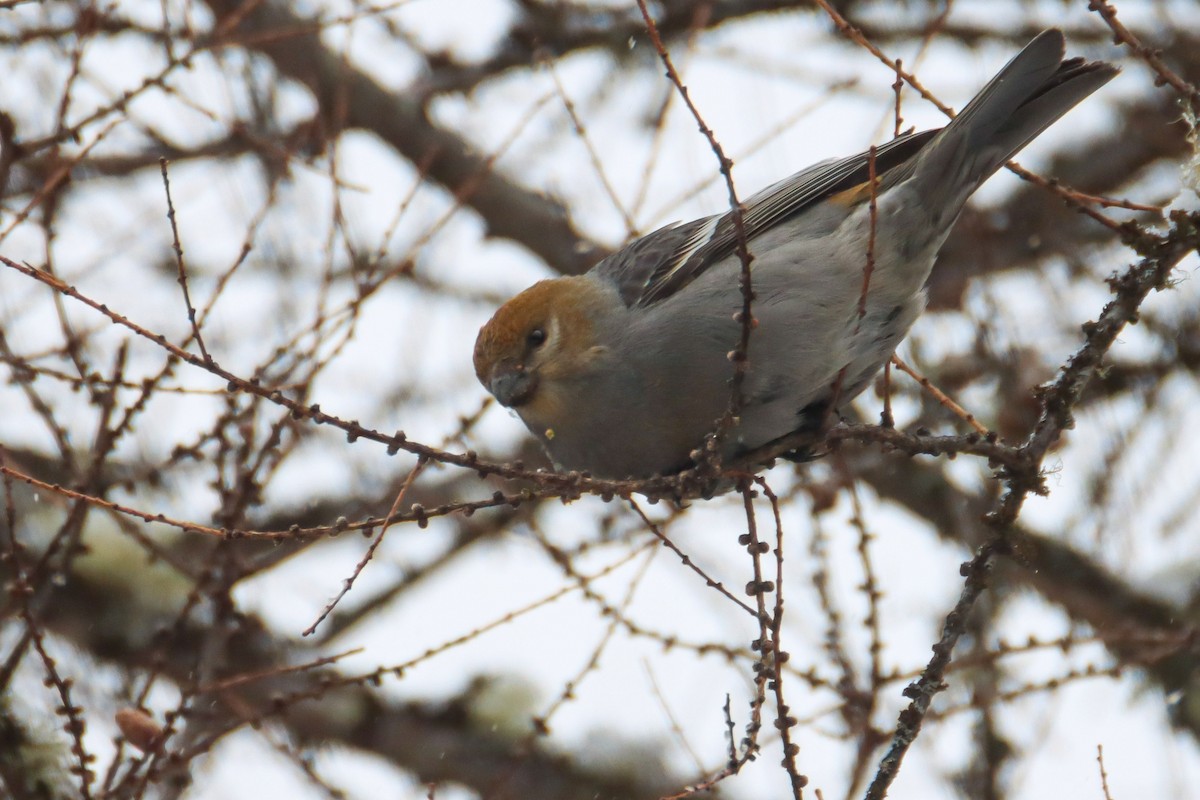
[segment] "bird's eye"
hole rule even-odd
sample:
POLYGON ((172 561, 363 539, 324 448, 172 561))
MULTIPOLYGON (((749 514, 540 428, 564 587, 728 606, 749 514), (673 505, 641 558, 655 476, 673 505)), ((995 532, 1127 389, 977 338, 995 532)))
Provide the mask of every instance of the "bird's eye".
POLYGON ((540 328, 535 328, 530 331, 527 337, 527 343, 530 348, 538 348, 546 341, 546 334, 544 330, 540 328))

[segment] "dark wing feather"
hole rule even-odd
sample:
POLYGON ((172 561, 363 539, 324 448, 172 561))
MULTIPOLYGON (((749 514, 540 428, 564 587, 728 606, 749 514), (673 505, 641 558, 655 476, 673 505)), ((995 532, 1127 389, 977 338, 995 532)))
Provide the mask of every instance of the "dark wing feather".
MULTIPOLYGON (((736 252, 737 236, 733 215, 727 212, 723 215, 667 226, 637 240, 597 265, 596 270, 617 284, 627 305, 647 306, 660 301, 680 290, 708 268, 736 252)), ((794 175, 748 201, 743 211, 743 223, 748 241, 766 231, 786 221, 805 209, 836 194, 864 184, 869 180, 869 152, 864 152, 843 159, 819 163, 794 175)), ((875 149, 875 169, 881 190, 894 183, 892 171, 910 161, 938 130, 903 135, 875 149)))
POLYGON ((614 283, 627 307, 631 307, 640 303, 645 292, 665 266, 676 264, 681 255, 685 258, 692 253, 709 238, 715 217, 709 217, 686 223, 673 223, 633 241, 625 247, 602 260, 592 270, 614 283))

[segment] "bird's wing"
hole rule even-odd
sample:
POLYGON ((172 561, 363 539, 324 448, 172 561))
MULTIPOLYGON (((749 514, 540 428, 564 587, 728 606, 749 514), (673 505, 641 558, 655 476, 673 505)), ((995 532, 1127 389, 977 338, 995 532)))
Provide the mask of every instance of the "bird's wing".
MULTIPOLYGON (((727 213, 682 224, 674 223, 634 241, 596 266, 597 274, 615 282, 627 306, 650 306, 677 292, 710 267, 736 253, 738 236, 733 213, 727 213)), ((841 194, 847 207, 867 199, 870 168, 869 151, 845 158, 818 163, 775 184, 748 199, 743 205, 742 222, 751 252, 754 238, 783 223, 814 204, 841 194)), ((898 137, 875 149, 875 170, 879 191, 895 183, 900 168, 928 143, 937 129, 898 137)))

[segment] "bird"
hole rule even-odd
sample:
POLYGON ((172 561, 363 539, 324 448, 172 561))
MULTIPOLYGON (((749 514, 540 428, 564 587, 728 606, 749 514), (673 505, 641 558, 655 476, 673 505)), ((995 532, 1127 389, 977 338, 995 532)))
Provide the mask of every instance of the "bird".
POLYGON ((695 465, 707 448, 727 461, 798 432, 822 427, 836 406, 856 397, 882 368, 925 307, 925 284, 937 255, 968 198, 1017 152, 1120 71, 1110 63, 1066 57, 1063 32, 1052 28, 1039 34, 1008 62, 945 127, 901 135, 866 152, 813 165, 763 189, 734 210, 684 223, 672 223, 631 242, 582 274, 541 280, 505 302, 479 332, 472 357, 477 378, 499 403, 515 411, 558 468, 616 481, 670 475, 695 465), (742 241, 750 254, 750 318, 744 316, 742 241), (738 351, 744 331, 749 347, 738 351))

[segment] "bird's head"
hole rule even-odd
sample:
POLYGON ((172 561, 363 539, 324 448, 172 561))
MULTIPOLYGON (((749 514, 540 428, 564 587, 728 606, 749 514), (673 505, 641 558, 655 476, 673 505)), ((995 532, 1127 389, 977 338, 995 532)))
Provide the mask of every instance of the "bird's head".
POLYGON ((568 387, 574 379, 584 376, 606 348, 597 340, 597 321, 607 304, 614 301, 591 277, 581 276, 558 278, 539 282, 508 301, 479 332, 474 351, 474 365, 478 379, 503 405, 516 409, 527 421, 550 424, 570 413, 572 405, 568 387))

